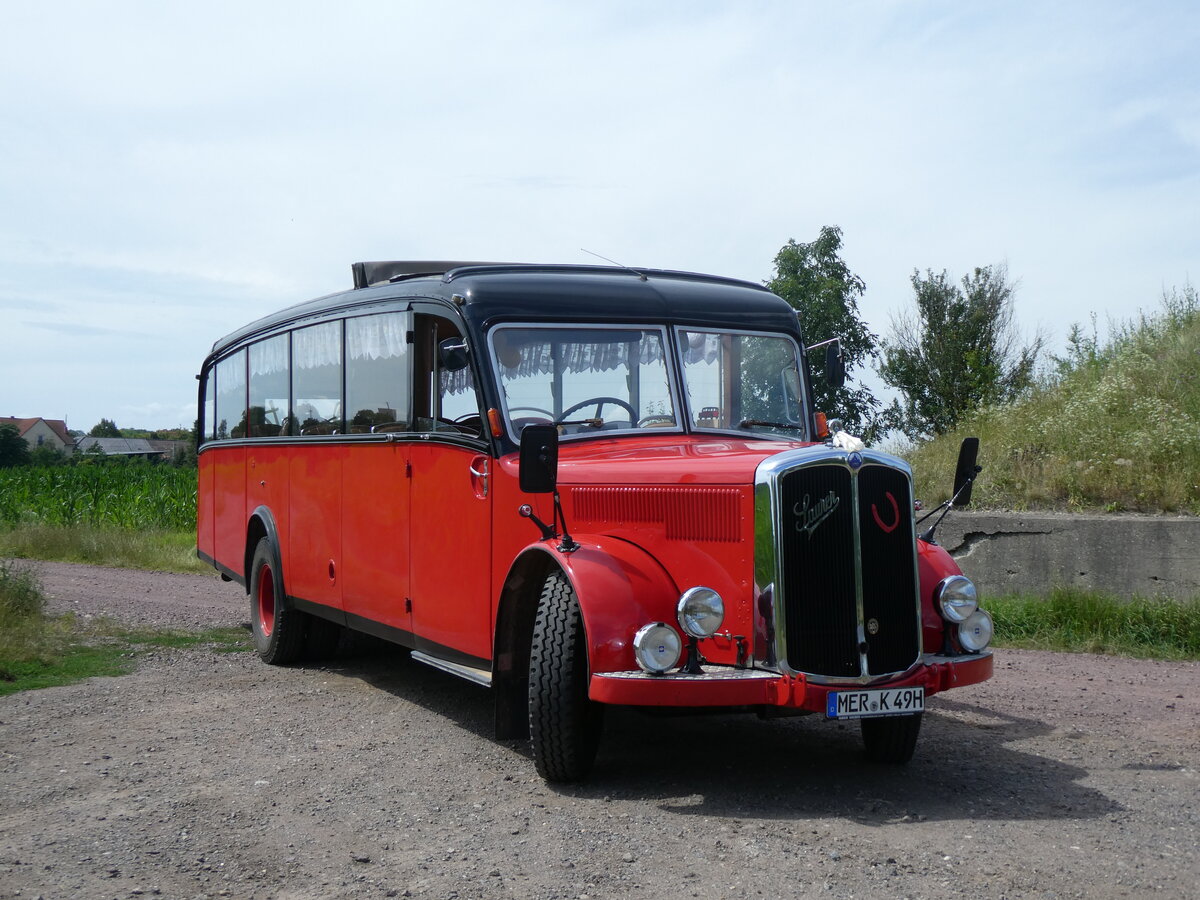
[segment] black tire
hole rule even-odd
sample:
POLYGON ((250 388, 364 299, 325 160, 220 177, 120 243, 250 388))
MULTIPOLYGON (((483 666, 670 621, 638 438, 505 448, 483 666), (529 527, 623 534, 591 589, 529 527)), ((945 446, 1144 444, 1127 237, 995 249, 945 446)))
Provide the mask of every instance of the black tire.
POLYGON ((909 762, 913 756, 921 725, 922 714, 860 719, 861 732, 866 755, 872 761, 885 763, 902 764, 909 762))
POLYGON ((303 613, 287 607, 282 586, 282 571, 276 550, 269 538, 265 537, 258 542, 252 559, 250 582, 250 613, 255 646, 261 658, 269 664, 280 665, 297 661, 304 652, 307 619, 303 613))
POLYGON ((561 572, 555 570, 544 581, 533 631, 529 675, 529 713, 530 735, 536 769, 542 777, 551 782, 575 782, 587 777, 594 762, 603 726, 603 706, 587 699, 588 675, 587 643, 577 599, 570 584, 561 572))

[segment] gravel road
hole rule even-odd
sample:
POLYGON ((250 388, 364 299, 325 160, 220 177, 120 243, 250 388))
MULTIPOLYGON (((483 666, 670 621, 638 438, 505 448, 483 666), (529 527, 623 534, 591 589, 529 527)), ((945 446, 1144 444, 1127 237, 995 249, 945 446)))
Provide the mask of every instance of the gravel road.
MULTIPOLYGON (((864 763, 856 730, 811 718, 763 721, 747 716, 656 718, 615 710, 591 783, 563 790, 539 780, 524 745, 493 740, 487 691, 413 662, 400 652, 361 653, 321 666, 271 668, 249 653, 170 651, 144 657, 131 675, 0 698, 0 898, 418 898, 797 897, 1196 897, 1200 874, 1200 665, 1000 650, 994 680, 932 699, 915 760, 902 769, 864 763)), ((210 578, 40 563, 52 609, 171 626, 238 625, 248 617, 242 589, 210 578)))

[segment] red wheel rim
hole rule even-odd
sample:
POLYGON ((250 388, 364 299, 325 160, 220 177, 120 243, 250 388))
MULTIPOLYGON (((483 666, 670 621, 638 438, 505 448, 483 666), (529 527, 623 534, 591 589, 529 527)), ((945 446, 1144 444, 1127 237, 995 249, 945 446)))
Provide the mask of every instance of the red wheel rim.
POLYGON ((257 595, 258 613, 260 629, 264 636, 270 636, 273 628, 275 613, 275 596, 272 569, 268 566, 263 566, 260 572, 257 595))

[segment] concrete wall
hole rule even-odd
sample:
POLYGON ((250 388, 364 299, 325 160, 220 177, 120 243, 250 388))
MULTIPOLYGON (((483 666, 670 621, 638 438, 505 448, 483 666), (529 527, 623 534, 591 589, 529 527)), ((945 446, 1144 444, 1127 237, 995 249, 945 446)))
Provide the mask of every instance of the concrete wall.
POLYGON ((1039 513, 991 513, 952 510, 936 533, 938 543, 953 555, 964 572, 978 584, 982 596, 1020 592, 1045 592, 1057 585, 1099 590, 1124 597, 1159 595, 1183 599, 1200 596, 1200 518, 1185 517, 1104 515, 1082 516, 1039 513))

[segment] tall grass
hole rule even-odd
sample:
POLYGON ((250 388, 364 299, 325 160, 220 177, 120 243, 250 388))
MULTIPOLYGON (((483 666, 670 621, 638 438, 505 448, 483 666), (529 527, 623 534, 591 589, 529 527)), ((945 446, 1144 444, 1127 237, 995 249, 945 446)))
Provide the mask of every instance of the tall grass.
POLYGON ((985 468, 974 494, 979 505, 1007 508, 1200 513, 1200 297, 1191 285, 1165 293, 1160 311, 1111 326, 1107 340, 1075 328, 1068 353, 1028 396, 1015 403, 983 409, 966 419, 956 431, 903 452, 913 466, 920 498, 935 503, 947 497, 960 437, 974 434, 981 438, 980 464, 985 468))
POLYGON ((84 525, 68 526, 53 526, 34 523, 7 529, 0 527, 0 557, 47 560, 162 571, 216 574, 214 568, 196 558, 195 531, 137 530, 84 525))
POLYGON ((0 559, 0 694, 5 693, 4 684, 17 682, 24 672, 55 664, 59 660, 68 640, 68 630, 62 624, 49 621, 44 616, 44 597, 40 582, 32 571, 19 564, 0 559))
POLYGON ((28 524, 59 526, 81 525, 136 530, 188 531, 195 526, 197 478, 195 468, 137 462, 125 464, 100 464, 50 467, 28 466, 0 469, 0 525, 14 526, 28 524))
POLYGON ((1098 653, 1164 659, 1200 659, 1200 597, 1184 601, 1161 598, 1136 598, 1128 602, 1089 591, 1061 588, 1052 591, 1049 597, 1019 595, 990 598, 985 605, 995 622, 997 644, 1002 646, 1098 653))

